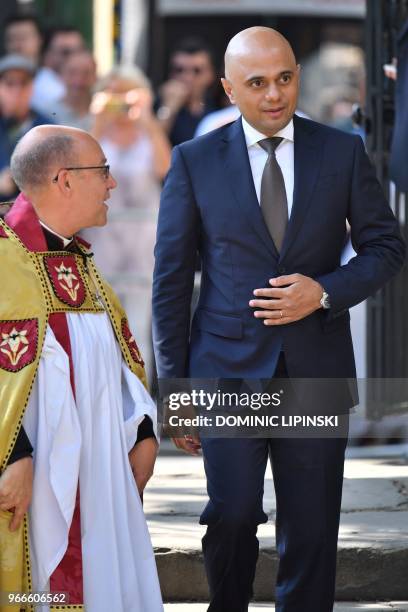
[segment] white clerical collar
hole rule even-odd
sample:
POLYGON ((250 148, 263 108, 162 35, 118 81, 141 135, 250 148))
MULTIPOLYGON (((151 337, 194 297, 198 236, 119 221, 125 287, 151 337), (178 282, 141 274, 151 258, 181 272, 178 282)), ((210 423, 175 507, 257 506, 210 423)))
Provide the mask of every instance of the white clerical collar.
POLYGON ((62 242, 64 247, 68 246, 71 242, 72 242, 73 238, 67 238, 63 236, 62 236, 50 228, 43 222, 39 220, 41 226, 49 232, 60 239, 62 242))
MULTIPOLYGON (((246 142, 248 148, 257 144, 261 140, 268 137, 257 130, 247 122, 242 115, 242 124, 246 142)), ((283 128, 277 132, 274 136, 282 138, 294 142, 294 131, 293 118, 291 121, 283 128)))

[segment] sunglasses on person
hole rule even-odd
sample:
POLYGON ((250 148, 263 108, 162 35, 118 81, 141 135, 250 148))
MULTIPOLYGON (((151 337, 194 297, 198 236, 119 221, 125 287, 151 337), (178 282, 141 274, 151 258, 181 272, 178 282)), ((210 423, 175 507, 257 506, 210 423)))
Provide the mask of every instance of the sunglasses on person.
POLYGON ((62 170, 70 171, 79 170, 88 170, 97 169, 102 170, 102 175, 106 181, 108 179, 110 172, 110 167, 109 163, 104 165, 87 166, 75 167, 66 167, 60 168, 55 176, 52 180, 53 183, 57 183, 59 174, 62 170))
POLYGON ((55 46, 56 47, 51 47, 51 51, 61 56, 62 57, 67 58, 71 55, 75 53, 84 49, 84 47, 68 47, 70 46, 65 47, 61 47, 55 46))
POLYGON ((203 73, 204 68, 200 66, 190 66, 174 65, 173 64, 172 69, 173 74, 193 73, 196 77, 197 76, 203 73))

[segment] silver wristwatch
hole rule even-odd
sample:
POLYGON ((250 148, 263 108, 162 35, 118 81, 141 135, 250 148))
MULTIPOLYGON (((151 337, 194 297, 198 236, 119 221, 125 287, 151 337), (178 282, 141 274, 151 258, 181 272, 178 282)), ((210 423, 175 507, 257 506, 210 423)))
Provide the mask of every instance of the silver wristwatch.
POLYGON ((329 295, 323 288, 323 293, 321 298, 320 300, 320 304, 322 308, 326 310, 329 309, 330 309, 330 300, 329 295))

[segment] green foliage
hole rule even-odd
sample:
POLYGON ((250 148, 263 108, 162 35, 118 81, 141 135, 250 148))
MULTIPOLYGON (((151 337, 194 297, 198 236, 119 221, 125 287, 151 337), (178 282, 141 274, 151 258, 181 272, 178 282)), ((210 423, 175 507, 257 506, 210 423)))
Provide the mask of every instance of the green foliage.
POLYGON ((93 4, 93 0, 35 0, 35 5, 37 9, 39 18, 44 27, 51 27, 55 25, 68 25, 76 27, 81 31, 85 38, 88 46, 91 48, 92 44, 92 29, 93 18, 92 14, 93 4))

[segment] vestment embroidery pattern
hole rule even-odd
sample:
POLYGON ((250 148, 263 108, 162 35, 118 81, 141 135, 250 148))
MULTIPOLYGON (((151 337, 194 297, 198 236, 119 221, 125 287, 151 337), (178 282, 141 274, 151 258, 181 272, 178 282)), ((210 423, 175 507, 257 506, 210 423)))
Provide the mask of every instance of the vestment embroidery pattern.
POLYGON ((60 281, 60 286, 65 290, 66 290, 72 300, 75 301, 77 300, 77 295, 80 284, 76 281, 78 281, 78 277, 73 273, 71 267, 65 267, 62 262, 59 267, 55 266, 55 270, 57 271, 58 275, 58 281, 60 281))
POLYGON ((121 324, 122 334, 124 339, 132 357, 135 362, 143 367, 144 365, 141 355, 134 337, 130 330, 128 322, 125 317, 121 319, 121 324))
POLYGON ((34 361, 37 352, 38 338, 38 323, 37 319, 0 321, 0 368, 10 372, 18 372, 26 366, 34 361))
POLYGON ((86 292, 83 280, 78 269, 74 256, 45 256, 44 261, 46 270, 49 277, 55 294, 61 302, 69 306, 78 308, 84 303, 86 296, 86 292))

